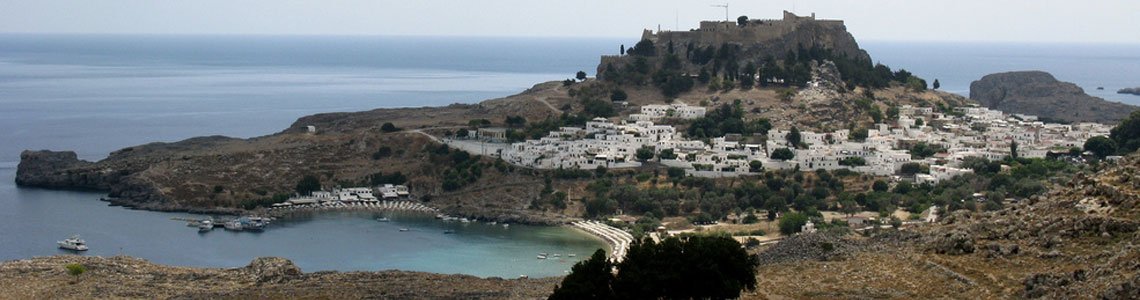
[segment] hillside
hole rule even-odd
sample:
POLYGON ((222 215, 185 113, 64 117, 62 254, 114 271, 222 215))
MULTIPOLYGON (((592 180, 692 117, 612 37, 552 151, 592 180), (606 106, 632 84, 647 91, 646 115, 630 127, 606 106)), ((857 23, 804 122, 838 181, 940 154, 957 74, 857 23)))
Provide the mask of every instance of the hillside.
POLYGON ((979 213, 957 211, 934 224, 922 225, 898 232, 888 229, 860 235, 813 234, 792 237, 759 253, 763 262, 758 275, 762 289, 745 298, 759 299, 804 298, 969 298, 1135 299, 1140 296, 1140 250, 1133 244, 1139 239, 1140 183, 1134 177, 1140 169, 1140 156, 1133 155, 1094 174, 1082 174, 1061 185, 1056 185, 1046 194, 1008 205, 1002 210, 979 213))

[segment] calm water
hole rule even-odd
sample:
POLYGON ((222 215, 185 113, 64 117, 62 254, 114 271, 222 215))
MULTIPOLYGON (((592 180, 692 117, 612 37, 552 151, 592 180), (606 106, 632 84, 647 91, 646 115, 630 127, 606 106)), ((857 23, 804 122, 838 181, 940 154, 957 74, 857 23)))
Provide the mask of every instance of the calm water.
MULTIPOLYGON (((569 229, 514 226, 506 230, 498 226, 445 224, 431 219, 397 215, 391 223, 374 222, 369 215, 332 214, 278 224, 262 234, 217 231, 203 234, 169 218, 187 215, 128 210, 104 205, 99 194, 15 188, 13 180, 19 152, 25 149, 76 150, 83 159, 97 160, 116 149, 153 141, 175 141, 200 135, 259 136, 282 130, 298 117, 319 112, 364 110, 382 107, 442 105, 458 102, 468 103, 517 93, 539 82, 569 78, 580 69, 592 74, 600 54, 613 54, 621 43, 634 44, 631 40, 573 39, 370 37, 287 37, 0 35, 0 152, 0 261, 61 253, 53 243, 73 233, 81 233, 94 248, 87 255, 131 255, 173 265, 234 267, 245 265, 254 257, 272 255, 290 258, 306 271, 396 269, 506 277, 559 275, 573 263, 566 261, 538 261, 534 257, 538 252, 588 254, 602 245, 596 240, 569 229), (441 234, 452 225, 458 234, 441 234), (397 232, 400 226, 412 228, 410 232, 397 232)), ((945 90, 967 95, 969 83, 991 72, 1015 70, 1044 70, 1106 99, 1138 104, 1140 97, 1113 94, 1117 88, 1140 85, 1140 47, 1110 45, 927 44, 868 42, 862 44, 878 61, 941 81, 945 90)))

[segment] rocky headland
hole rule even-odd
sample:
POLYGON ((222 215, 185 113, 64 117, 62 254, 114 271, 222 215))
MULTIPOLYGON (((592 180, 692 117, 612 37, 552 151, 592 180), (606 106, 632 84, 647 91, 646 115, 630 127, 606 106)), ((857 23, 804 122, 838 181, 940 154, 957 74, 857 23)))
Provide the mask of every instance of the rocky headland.
POLYGON ((1072 83, 1059 81, 1049 73, 1038 71, 1021 71, 992 74, 988 75, 970 84, 970 98, 989 108, 1011 113, 1034 115, 1044 119, 1068 122, 1093 122, 1113 124, 1118 122, 1140 107, 1109 101, 1086 94, 1083 89, 1072 83))
POLYGON ((193 268, 158 265, 141 259, 122 256, 108 257, 55 256, 3 262, 0 266, 0 290, 4 291, 2 298, 11 299, 542 299, 552 291, 561 278, 508 279, 398 271, 362 272, 319 272, 305 273, 287 259, 268 257, 254 259, 247 267, 233 268, 193 268), (87 271, 77 276, 69 275, 66 265, 77 264, 84 266, 87 271))
POLYGON ((1124 88, 1117 91, 1118 94, 1128 94, 1140 96, 1140 87, 1135 87, 1133 88, 1124 88))

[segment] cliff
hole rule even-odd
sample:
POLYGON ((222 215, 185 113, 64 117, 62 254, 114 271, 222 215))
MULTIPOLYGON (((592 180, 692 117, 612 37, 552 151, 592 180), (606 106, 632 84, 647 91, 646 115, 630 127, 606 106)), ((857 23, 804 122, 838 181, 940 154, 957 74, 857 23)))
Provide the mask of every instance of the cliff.
MULTIPOLYGON (((749 62, 760 63, 769 57, 779 60, 786 59, 788 54, 805 49, 819 48, 852 60, 870 63, 871 59, 868 53, 860 48, 852 34, 848 32, 843 21, 816 19, 814 15, 808 16, 799 16, 785 11, 782 19, 767 20, 763 19, 751 19, 742 24, 728 21, 702 21, 699 28, 683 31, 663 31, 653 32, 646 29, 641 39, 651 41, 658 56, 650 58, 649 64, 654 65, 666 54, 675 53, 684 61, 683 70, 691 74, 696 74, 703 65, 692 62, 702 55, 711 56, 722 56, 726 54, 726 45, 735 46, 732 54, 739 62, 737 67, 743 67, 749 62), (714 53, 701 54, 711 49, 714 53)), ((619 68, 631 64, 636 55, 603 56, 597 70, 597 74, 604 74, 609 64, 619 68)))
POLYGON ((1115 102, 1111 102, 1085 94, 1084 90, 1072 83, 1058 81, 1049 73, 1038 71, 1023 71, 991 74, 971 83, 970 98, 980 102, 984 106, 1006 112, 1033 115, 1048 119, 1070 122, 1095 122, 1113 124, 1125 118, 1138 107, 1115 102))
POLYGON ((114 257, 54 256, 4 262, 0 264, 0 288, 4 292, 3 298, 18 299, 302 299, 526 299, 543 298, 552 291, 560 278, 520 279, 481 278, 465 275, 450 275, 397 271, 365 272, 324 272, 304 273, 290 261, 280 258, 256 258, 247 267, 225 269, 176 267, 159 265, 141 259, 119 256, 114 257), (66 268, 67 264, 83 264, 88 271, 76 277, 69 275, 66 268))

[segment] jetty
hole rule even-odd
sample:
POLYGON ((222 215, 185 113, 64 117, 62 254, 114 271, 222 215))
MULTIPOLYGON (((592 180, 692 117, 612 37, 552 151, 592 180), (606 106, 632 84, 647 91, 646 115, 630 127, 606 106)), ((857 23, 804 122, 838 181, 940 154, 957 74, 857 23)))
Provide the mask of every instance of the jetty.
POLYGON ((618 263, 622 261, 625 255, 634 239, 630 233, 612 226, 596 221, 577 221, 570 223, 573 227, 581 229, 591 234, 599 237, 606 241, 611 246, 612 250, 610 254, 611 261, 618 263))

